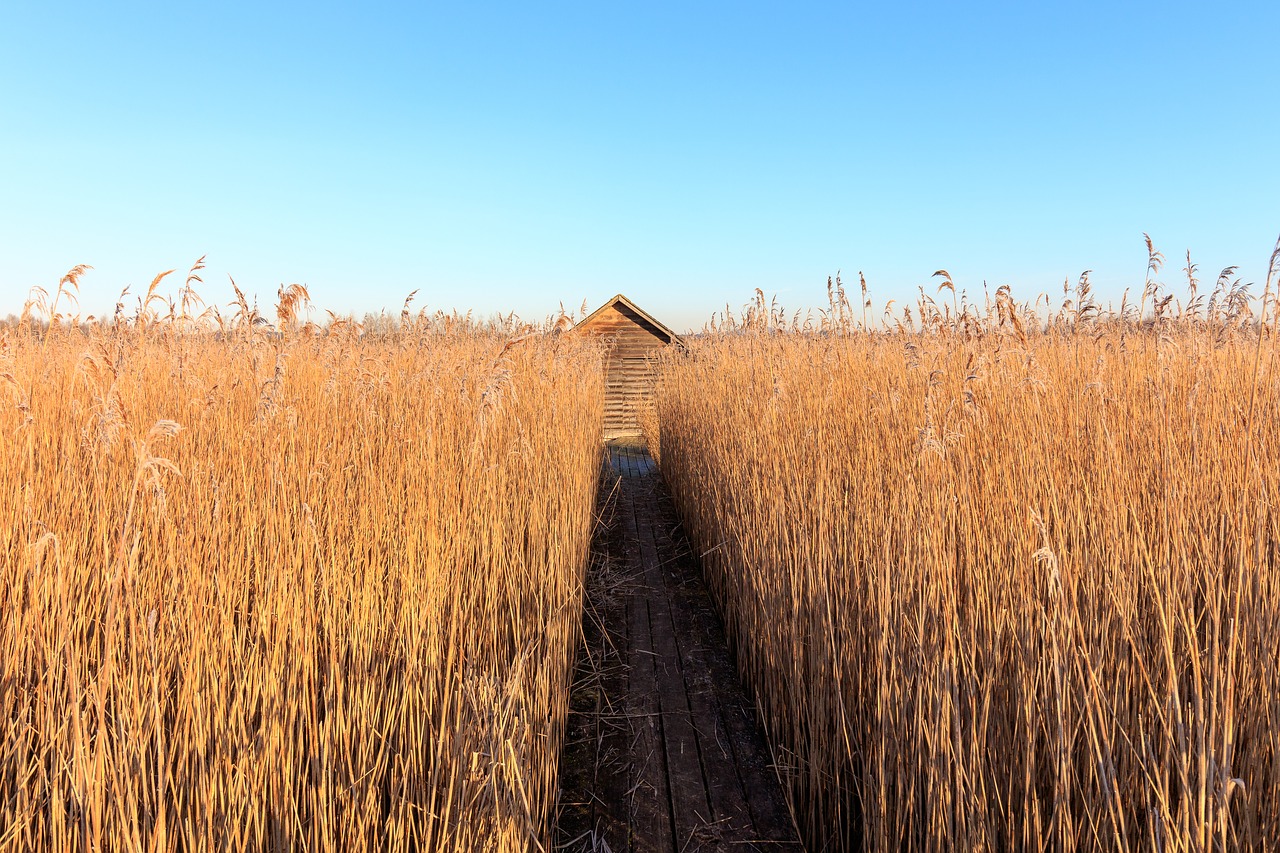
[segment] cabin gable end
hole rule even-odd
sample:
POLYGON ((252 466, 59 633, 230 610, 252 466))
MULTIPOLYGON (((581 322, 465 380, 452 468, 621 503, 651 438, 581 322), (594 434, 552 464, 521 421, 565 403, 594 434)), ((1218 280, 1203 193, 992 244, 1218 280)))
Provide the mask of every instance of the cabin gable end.
POLYGON ((652 401, 654 377, 652 357, 666 345, 681 343, 679 337, 662 323, 619 294, 574 326, 574 333, 593 335, 607 342, 607 353, 605 363, 605 411, 604 438, 641 435, 637 412, 652 401))

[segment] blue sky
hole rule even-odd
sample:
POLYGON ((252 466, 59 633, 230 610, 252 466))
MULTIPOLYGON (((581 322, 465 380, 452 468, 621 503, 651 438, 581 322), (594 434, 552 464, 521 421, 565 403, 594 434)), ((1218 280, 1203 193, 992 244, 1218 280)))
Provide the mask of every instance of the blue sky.
POLYGON ((85 312, 109 310, 123 285, 143 290, 154 273, 208 255, 205 298, 229 301, 228 275, 269 303, 280 283, 305 282, 317 306, 343 313, 398 309, 409 290, 430 308, 514 311, 530 319, 622 292, 680 329, 699 325, 715 310, 743 305, 757 286, 791 306, 823 303, 828 274, 865 272, 876 301, 911 299, 941 266, 972 292, 1006 283, 1028 299, 1089 268, 1104 299, 1142 284, 1145 230, 1171 260, 1163 278, 1177 284, 1188 247, 1209 281, 1228 263, 1259 284, 1280 226, 1275 153, 1280 126, 1277 4, 1103 3, 913 4, 585 3, 417 5, 87 4, 13 2, 0 14, 0 315, 19 310, 31 285, 50 287, 76 262, 96 267, 84 280, 85 312))

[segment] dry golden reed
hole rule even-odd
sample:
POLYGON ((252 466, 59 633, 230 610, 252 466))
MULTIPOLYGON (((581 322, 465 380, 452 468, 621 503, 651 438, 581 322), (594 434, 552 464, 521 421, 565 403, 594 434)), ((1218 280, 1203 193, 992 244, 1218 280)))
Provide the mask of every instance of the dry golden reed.
POLYGON ((978 306, 960 299, 944 270, 937 304, 924 291, 914 308, 888 310, 888 331, 869 329, 865 288, 861 306, 852 306, 834 281, 831 309, 814 318, 788 317, 759 295, 740 320, 727 317, 663 365, 658 399, 663 475, 671 482, 765 719, 783 777, 811 850, 1275 850, 1280 831, 1280 379, 1274 289, 1252 299, 1230 270, 1204 295, 1188 259, 1186 301, 1173 300, 1152 280, 1163 258, 1150 246, 1152 266, 1141 301, 1110 311, 1093 300, 1086 275, 1051 313, 1042 300, 1019 304, 1005 287, 978 306))
POLYGON ((38 292, 19 325, 0 331, 0 728, 0 850, 529 850, 548 844, 598 467, 602 406, 598 351, 569 338, 420 312, 377 334, 335 317, 324 329, 301 321, 309 297, 302 286, 282 287, 273 327, 239 290, 230 312, 204 308, 196 293, 198 263, 175 301, 158 296, 159 276, 131 317, 119 305, 115 322, 81 326, 58 312, 73 303, 82 269, 73 270, 51 301, 38 292))

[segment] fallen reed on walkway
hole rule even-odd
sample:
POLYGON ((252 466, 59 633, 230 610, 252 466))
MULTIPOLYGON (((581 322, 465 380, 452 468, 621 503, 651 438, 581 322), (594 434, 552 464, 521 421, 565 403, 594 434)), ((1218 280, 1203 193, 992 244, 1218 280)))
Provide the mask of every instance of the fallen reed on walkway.
POLYGON ((548 844, 600 452, 602 401, 598 352, 580 342, 540 334, 516 339, 514 325, 477 327, 461 318, 406 315, 383 335, 336 320, 323 329, 297 322, 302 289, 283 291, 273 333, 243 300, 230 322, 188 316, 190 280, 166 318, 144 308, 127 321, 81 328, 34 315, 0 332, 0 620, 0 850, 529 850, 548 844))
POLYGON ((1001 290, 985 309, 923 303, 889 332, 869 332, 840 299, 809 334, 759 301, 741 322, 699 339, 665 362, 657 395, 663 471, 675 494, 769 728, 785 781, 812 849, 931 850, 955 849, 1162 850, 1270 849, 1280 831, 1280 513, 1280 369, 1275 301, 1249 300, 1227 280, 1209 304, 1193 290, 1180 310, 1155 291, 1156 311, 1106 313, 1082 289, 1048 322, 1001 290))

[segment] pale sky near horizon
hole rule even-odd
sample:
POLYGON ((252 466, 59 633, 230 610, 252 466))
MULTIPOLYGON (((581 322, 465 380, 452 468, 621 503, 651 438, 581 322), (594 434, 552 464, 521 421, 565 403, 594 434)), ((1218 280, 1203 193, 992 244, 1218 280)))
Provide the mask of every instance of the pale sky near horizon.
POLYGON ((1230 263, 1261 293, 1267 260, 1280 230, 1276 176, 1279 5, 1090 2, 1070 4, 1006 3, 359 4, 351 5, 9 3, 0 24, 0 314, 19 311, 32 285, 51 289, 72 264, 94 265, 83 281, 85 313, 109 311, 125 284, 136 294, 160 270, 185 267, 207 253, 205 299, 230 301, 229 275, 268 306, 281 283, 306 283, 318 311, 398 313, 406 293, 418 288, 417 307, 516 313, 531 320, 622 292, 675 328, 695 328, 727 304, 736 309, 759 287, 791 308, 825 304, 825 278, 841 269, 850 284, 864 271, 877 303, 911 301, 939 267, 980 299, 983 280, 1029 299, 1090 268, 1098 295, 1118 302, 1125 287, 1141 288, 1148 231, 1169 260, 1162 277, 1180 293, 1188 247, 1207 285, 1230 263))

